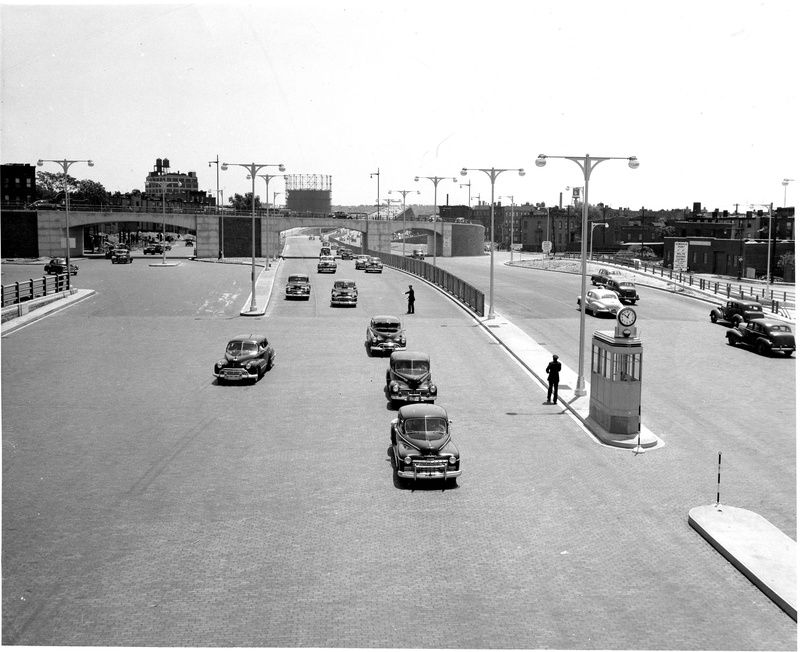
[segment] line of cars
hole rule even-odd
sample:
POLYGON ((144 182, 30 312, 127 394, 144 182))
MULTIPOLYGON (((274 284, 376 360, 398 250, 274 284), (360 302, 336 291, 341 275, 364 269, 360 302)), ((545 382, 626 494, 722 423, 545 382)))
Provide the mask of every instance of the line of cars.
POLYGON ((591 275, 591 282, 593 287, 588 290, 584 298, 578 296, 577 301, 578 307, 590 312, 593 316, 608 315, 615 316, 622 309, 625 304, 634 305, 640 300, 635 284, 624 276, 620 270, 602 268, 596 273, 591 275))
POLYGON ((739 299, 732 299, 711 309, 709 316, 712 323, 724 322, 730 325, 725 335, 728 344, 733 347, 742 346, 749 348, 764 356, 780 354, 790 358, 796 350, 795 338, 790 326, 778 320, 767 317, 763 311, 763 307, 757 300, 739 299))

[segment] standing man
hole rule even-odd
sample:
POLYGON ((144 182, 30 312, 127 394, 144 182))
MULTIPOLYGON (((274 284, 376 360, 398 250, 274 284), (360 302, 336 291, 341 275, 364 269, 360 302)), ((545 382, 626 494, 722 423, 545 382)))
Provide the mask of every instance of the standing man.
POLYGON ((553 398, 552 404, 557 404, 558 394, 559 375, 561 368, 561 364, 558 360, 558 355, 553 355, 553 359, 547 366, 546 370, 548 381, 548 390, 546 403, 550 404, 551 394, 553 398))
POLYGON ((405 293, 408 297, 408 303, 407 314, 414 314, 415 310, 414 308, 415 298, 414 290, 412 285, 408 285, 409 289, 405 293))

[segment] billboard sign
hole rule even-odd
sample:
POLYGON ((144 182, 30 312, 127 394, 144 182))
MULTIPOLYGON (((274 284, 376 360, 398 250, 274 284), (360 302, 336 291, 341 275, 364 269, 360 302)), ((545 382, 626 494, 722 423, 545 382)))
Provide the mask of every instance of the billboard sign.
POLYGON ((683 242, 674 242, 673 270, 682 272, 688 270, 688 253, 689 243, 684 241, 683 242))

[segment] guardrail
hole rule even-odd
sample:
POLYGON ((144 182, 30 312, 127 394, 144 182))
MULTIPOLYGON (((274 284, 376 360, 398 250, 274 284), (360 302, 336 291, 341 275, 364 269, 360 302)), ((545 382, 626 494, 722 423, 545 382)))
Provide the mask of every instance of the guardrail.
POLYGON ((405 271, 422 278, 449 293, 459 301, 469 307, 480 316, 484 316, 484 294, 469 284, 450 273, 423 260, 410 258, 399 255, 375 251, 366 251, 368 255, 380 258, 384 264, 405 271))
POLYGON ((12 306, 27 301, 53 294, 66 291, 70 289, 70 275, 65 273, 63 274, 53 275, 40 278, 16 282, 14 284, 2 286, 2 307, 12 306))

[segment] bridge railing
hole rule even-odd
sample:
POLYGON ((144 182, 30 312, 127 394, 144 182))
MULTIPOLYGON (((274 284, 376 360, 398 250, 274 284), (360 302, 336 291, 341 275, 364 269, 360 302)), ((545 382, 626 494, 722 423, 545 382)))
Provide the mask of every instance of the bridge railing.
POLYGON ((66 273, 56 275, 46 276, 39 278, 16 282, 13 284, 2 286, 2 307, 16 305, 22 302, 27 301, 53 294, 66 291, 70 289, 70 276, 66 273))
POLYGON ((385 265, 406 271, 436 285, 453 296, 459 301, 469 307, 480 316, 484 316, 484 294, 461 279, 446 271, 423 260, 406 257, 399 255, 375 251, 366 251, 368 255, 380 258, 385 265))

